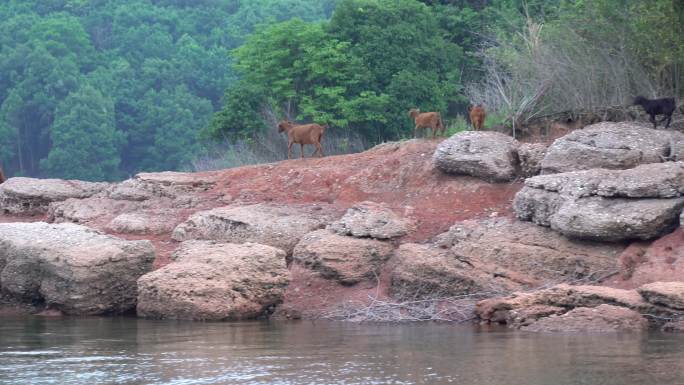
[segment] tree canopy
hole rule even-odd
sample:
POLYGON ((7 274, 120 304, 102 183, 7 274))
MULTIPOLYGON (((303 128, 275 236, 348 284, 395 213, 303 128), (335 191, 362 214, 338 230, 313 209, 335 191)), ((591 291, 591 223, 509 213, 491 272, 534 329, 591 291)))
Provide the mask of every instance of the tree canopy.
POLYGON ((684 6, 681 1, 661 0, 295 0, 8 0, 0 2, 0 162, 8 175, 111 180, 125 178, 139 171, 177 170, 188 166, 217 142, 279 138, 265 133, 280 118, 327 123, 370 144, 409 136, 413 125, 406 112, 413 107, 441 112, 446 119, 463 113, 470 102, 486 102, 489 110, 497 110, 501 116, 521 117, 573 108, 592 108, 624 102, 638 92, 647 96, 684 96, 684 6))
POLYGON ((141 170, 179 169, 198 153, 198 133, 222 105, 223 91, 237 80, 229 51, 240 46, 256 25, 287 20, 295 16, 307 21, 323 20, 331 14, 333 3, 314 0, 128 0, 8 0, 0 3, 0 162, 9 175, 48 176, 101 180, 119 179, 141 170))

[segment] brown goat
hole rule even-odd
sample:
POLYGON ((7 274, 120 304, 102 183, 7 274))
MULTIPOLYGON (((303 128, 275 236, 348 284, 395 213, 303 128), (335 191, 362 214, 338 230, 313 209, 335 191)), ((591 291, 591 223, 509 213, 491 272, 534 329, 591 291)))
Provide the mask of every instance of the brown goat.
POLYGON ((476 105, 469 108, 469 115, 472 127, 475 131, 480 130, 484 127, 485 117, 486 119, 486 113, 484 107, 481 105, 476 105))
POLYGON ((293 144, 296 143, 300 144, 300 150, 301 158, 304 159, 304 144, 312 144, 316 146, 316 151, 311 155, 313 156, 318 152, 320 157, 324 156, 321 144, 321 140, 324 133, 328 126, 327 124, 321 125, 313 123, 309 124, 299 125, 289 121, 283 120, 278 123, 278 133, 286 132, 288 136, 288 159, 291 159, 291 149, 293 144))
POLYGON ((432 128, 432 138, 434 139, 438 130, 439 130, 441 136, 444 136, 445 128, 443 123, 439 112, 427 112, 421 113, 419 109, 415 108, 409 111, 409 116, 414 120, 415 124, 414 133, 414 137, 418 137, 418 132, 419 128, 432 128))

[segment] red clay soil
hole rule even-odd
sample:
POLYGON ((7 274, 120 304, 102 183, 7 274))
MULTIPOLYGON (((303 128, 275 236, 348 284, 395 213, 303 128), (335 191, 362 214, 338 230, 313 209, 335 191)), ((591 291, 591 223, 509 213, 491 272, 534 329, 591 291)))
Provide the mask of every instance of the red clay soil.
POLYGON ((619 259, 620 275, 605 284, 613 287, 627 289, 632 289, 648 283, 660 281, 665 282, 684 280, 684 230, 680 227, 675 231, 652 242, 636 242, 629 246, 622 254, 619 259))
POLYGON ((491 184, 472 177, 447 175, 435 169, 432 163, 432 155, 438 142, 429 140, 412 140, 404 143, 389 143, 362 153, 311 159, 283 161, 271 164, 244 167, 219 171, 219 181, 214 188, 206 193, 222 197, 225 201, 294 203, 327 202, 344 209, 365 200, 385 203, 398 212, 417 220, 418 229, 405 240, 423 241, 446 230, 457 221, 488 216, 495 212, 501 215, 511 215, 511 199, 521 187, 522 183, 491 184))

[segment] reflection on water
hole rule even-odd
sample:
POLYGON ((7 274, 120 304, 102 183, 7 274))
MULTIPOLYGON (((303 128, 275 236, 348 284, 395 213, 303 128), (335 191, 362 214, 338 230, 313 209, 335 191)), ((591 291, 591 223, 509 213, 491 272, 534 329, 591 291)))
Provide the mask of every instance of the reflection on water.
POLYGON ((0 384, 411 384, 516 385, 613 384, 625 385, 684 384, 684 336, 659 334, 641 335, 545 335, 506 331, 481 332, 473 328, 448 325, 362 325, 307 321, 287 323, 261 322, 229 323, 193 323, 140 320, 132 318, 0 318, 0 384))

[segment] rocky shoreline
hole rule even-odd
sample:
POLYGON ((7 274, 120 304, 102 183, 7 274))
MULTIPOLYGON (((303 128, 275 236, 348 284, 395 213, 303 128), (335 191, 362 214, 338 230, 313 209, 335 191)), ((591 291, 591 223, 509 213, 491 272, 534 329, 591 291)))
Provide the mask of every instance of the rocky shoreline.
POLYGON ((491 132, 463 132, 439 143, 425 140, 383 144, 363 153, 318 159, 297 160, 204 173, 144 173, 117 184, 12 177, 0 186, 0 308, 34 312, 46 309, 69 315, 104 315, 136 312, 139 317, 199 320, 238 320, 262 317, 297 318, 327 318, 360 321, 430 320, 495 322, 534 332, 570 331, 611 332, 662 328, 669 331, 683 330, 684 299, 684 133, 651 129, 637 123, 600 123, 573 132, 549 144, 522 144, 507 136, 491 132))

